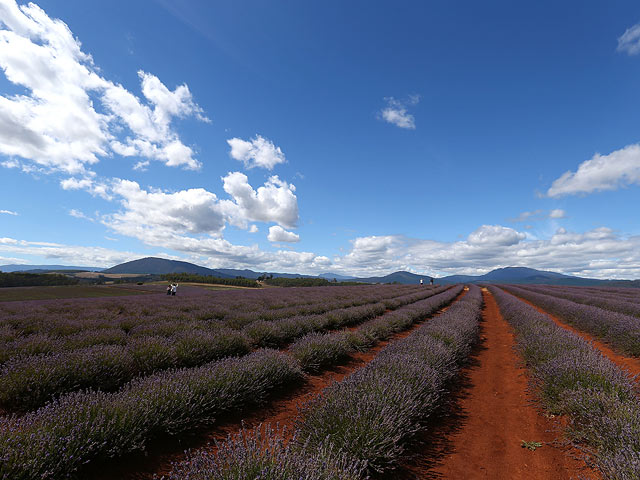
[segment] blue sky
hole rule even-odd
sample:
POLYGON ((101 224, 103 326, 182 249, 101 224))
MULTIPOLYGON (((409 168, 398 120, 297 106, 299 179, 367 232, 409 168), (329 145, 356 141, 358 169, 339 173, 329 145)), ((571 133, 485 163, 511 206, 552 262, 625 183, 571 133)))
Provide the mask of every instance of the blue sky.
POLYGON ((640 4, 631 1, 445 2, 113 1, 109 2, 41 1, 34 4, 0 1, 0 262, 106 266, 150 255, 186 260, 207 266, 307 273, 383 274, 402 269, 432 275, 485 272, 497 267, 517 265, 601 278, 640 278, 640 108, 640 4))

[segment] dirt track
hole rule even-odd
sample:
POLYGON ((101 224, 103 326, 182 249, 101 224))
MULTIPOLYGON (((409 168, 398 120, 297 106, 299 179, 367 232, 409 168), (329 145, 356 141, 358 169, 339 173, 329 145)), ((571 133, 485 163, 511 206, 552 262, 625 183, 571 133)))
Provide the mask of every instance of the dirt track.
POLYGON ((547 418, 533 404, 533 398, 527 389, 526 370, 520 366, 518 357, 513 349, 514 337, 508 324, 502 317, 492 295, 483 289, 485 305, 481 327, 481 340, 470 363, 461 373, 460 388, 454 395, 448 418, 433 426, 433 430, 421 438, 425 446, 415 459, 393 478, 420 479, 466 479, 553 480, 576 478, 580 475, 586 478, 597 478, 582 462, 572 457, 576 452, 561 444, 561 420, 547 418), (529 442, 539 442, 543 445, 533 451, 521 446, 523 440, 529 442))

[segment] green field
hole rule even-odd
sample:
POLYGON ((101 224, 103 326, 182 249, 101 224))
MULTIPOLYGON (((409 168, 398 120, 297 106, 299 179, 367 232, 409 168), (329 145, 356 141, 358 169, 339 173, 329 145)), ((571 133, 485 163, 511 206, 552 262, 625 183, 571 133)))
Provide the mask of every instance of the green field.
POLYGON ((50 299, 81 298, 87 298, 121 296, 138 295, 152 292, 132 287, 128 288, 118 286, 74 285, 69 286, 50 286, 28 287, 9 287, 0 289, 0 302, 5 301, 39 300, 50 299))

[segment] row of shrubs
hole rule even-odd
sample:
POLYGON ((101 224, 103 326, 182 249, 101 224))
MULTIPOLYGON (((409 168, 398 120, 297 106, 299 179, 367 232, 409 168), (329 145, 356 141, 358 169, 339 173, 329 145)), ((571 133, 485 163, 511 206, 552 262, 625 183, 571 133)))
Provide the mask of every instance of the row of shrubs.
POLYGON ((259 320, 248 325, 241 331, 227 329, 196 329, 182 331, 170 338, 149 335, 132 337, 125 345, 97 345, 82 349, 56 353, 13 357, 0 368, 0 406, 10 411, 22 412, 34 409, 61 394, 86 388, 113 391, 134 378, 169 368, 198 366, 223 357, 243 355, 258 347, 280 347, 310 332, 320 332, 357 324, 380 315, 390 306, 397 308, 405 302, 412 302, 428 293, 423 293, 393 298, 391 303, 379 303, 330 311, 322 315, 298 316, 270 322, 259 320))
MULTIPOLYGON (((195 427, 214 423, 219 416, 231 412, 239 412, 250 406, 265 403, 270 392, 284 385, 291 385, 303 379, 303 370, 294 357, 274 350, 263 349, 239 358, 228 358, 199 367, 184 369, 174 369, 135 379, 116 393, 85 391, 66 394, 37 410, 21 416, 0 417, 0 479, 52 479, 74 477, 83 464, 98 458, 114 458, 133 451, 144 449, 149 440, 160 435, 176 434, 195 427)), ((453 299, 452 289, 441 294, 453 299)), ((431 303, 433 299, 422 300, 431 303)))
POLYGON ((12 272, 6 273, 0 272, 0 288, 5 287, 36 286, 50 286, 75 285, 79 283, 79 279, 61 274, 42 274, 18 272, 12 272))
POLYGON ((444 313, 432 319, 405 339, 390 344, 378 354, 374 360, 342 381, 331 385, 303 408, 292 439, 286 446, 279 433, 268 426, 251 431, 243 431, 219 445, 215 455, 206 450, 191 453, 186 461, 175 465, 168 479, 173 480, 225 480, 264 479, 285 480, 295 478, 314 480, 354 480, 392 470, 404 457, 407 445, 443 401, 447 384, 456 374, 477 339, 482 300, 480 289, 472 285, 469 292, 444 313))
POLYGON ((532 379, 544 406, 549 412, 568 416, 570 420, 567 430, 568 435, 584 450, 590 455, 605 478, 612 480, 628 480, 640 478, 640 408, 634 379, 606 358, 588 342, 576 335, 558 326, 546 315, 542 314, 520 300, 496 287, 489 287, 496 298, 503 316, 512 325, 516 332, 517 347, 532 375, 532 379))
POLYGON ((587 332, 608 342, 616 349, 623 353, 634 356, 640 356, 640 323, 638 318, 588 305, 576 303, 569 300, 539 293, 510 285, 502 287, 509 292, 526 299, 543 309, 565 321, 580 330, 587 332))
POLYGON ((162 279, 170 282, 183 283, 188 283, 186 282, 224 285, 233 286, 255 288, 260 288, 260 284, 254 279, 240 278, 221 278, 213 276, 184 273, 174 273, 170 274, 166 274, 162 275, 162 279))
POLYGON ((637 298, 634 302, 630 297, 618 294, 601 293, 592 291, 577 291, 574 289, 543 285, 528 285, 519 287, 521 288, 539 293, 562 298, 578 303, 595 306, 603 309, 621 313, 626 315, 630 315, 640 317, 640 289, 636 294, 637 298))

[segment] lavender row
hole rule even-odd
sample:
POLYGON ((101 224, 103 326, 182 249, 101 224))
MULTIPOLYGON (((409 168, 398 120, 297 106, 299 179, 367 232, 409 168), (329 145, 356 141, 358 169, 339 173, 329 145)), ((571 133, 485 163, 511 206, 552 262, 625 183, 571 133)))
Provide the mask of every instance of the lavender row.
POLYGON ((558 326, 546 315, 542 314, 520 300, 496 287, 489 287, 498 303, 503 316, 512 325, 516 332, 517 347, 531 372, 533 382, 545 407, 552 413, 570 416, 568 432, 572 439, 580 444, 594 460, 606 479, 627 480, 640 478, 640 408, 633 378, 613 364, 590 344, 578 336, 558 326))
POLYGON ((276 433, 267 428, 265 434, 259 429, 231 437, 220 446, 216 455, 203 451, 193 453, 186 462, 175 465, 168 480, 222 480, 259 478, 286 479, 290 478, 356 480, 374 472, 382 472, 394 467, 402 456, 407 441, 419 430, 441 401, 446 383, 456 374, 459 364, 469 355, 471 345, 476 341, 482 300, 479 288, 472 286, 468 294, 450 307, 448 311, 438 316, 403 340, 391 344, 381 351, 373 361, 344 380, 327 388, 304 408, 292 441, 285 447, 276 433))
POLYGON ((504 285, 506 290, 531 302, 541 308, 565 321, 578 329, 589 333, 605 340, 622 353, 633 356, 640 356, 640 322, 637 318, 589 305, 578 304, 569 300, 538 293, 511 285, 504 285))
POLYGON ((636 302, 628 301, 625 297, 606 295, 602 295, 589 291, 583 291, 552 286, 546 286, 528 285, 519 287, 534 292, 553 296, 566 299, 574 302, 593 306, 608 310, 633 316, 640 317, 640 302, 636 302))
MULTIPOLYGON (((243 357, 226 359, 197 368, 172 370, 133 380, 117 393, 109 393, 90 391, 67 394, 39 409, 20 417, 14 416, 0 418, 0 479, 57 478, 75 476, 81 466, 96 458, 113 458, 135 450, 143 449, 150 439, 159 435, 173 434, 204 424, 212 424, 220 413, 238 412, 248 405, 264 402, 268 393, 279 386, 302 379, 302 369, 292 356, 269 350, 262 350, 243 357)), ((451 295, 449 290, 439 295, 451 295)))
POLYGON ((264 401, 268 393, 281 385, 301 380, 302 372, 297 364, 290 356, 271 350, 261 350, 244 357, 227 359, 194 369, 173 370, 134 381, 119 393, 84 392, 67 395, 35 412, 21 417, 0 418, 0 478, 8 480, 33 479, 54 479, 72 476, 84 464, 95 458, 116 457, 128 452, 143 449, 150 438, 165 434, 176 434, 203 424, 210 424, 221 414, 264 401))
MULTIPOLYGON (((136 318, 115 318, 104 320, 108 323, 98 326, 92 322, 92 317, 86 318, 79 317, 69 324, 65 319, 47 317, 46 321, 51 324, 49 333, 40 331, 37 326, 29 325, 20 330, 6 323, 0 324, 0 364, 17 355, 28 354, 53 353, 78 349, 100 344, 125 345, 130 339, 143 336, 177 337, 193 330, 222 329, 229 327, 245 327, 251 322, 269 317, 260 318, 257 313, 251 321, 246 316, 241 322, 238 318, 226 321, 212 319, 184 318, 174 313, 180 310, 179 306, 170 302, 166 306, 167 312, 160 314, 156 317, 148 316, 136 318), (86 322, 83 329, 75 331, 77 324, 82 324, 86 322)), ((437 292, 444 287, 437 289, 425 289, 416 293, 415 289, 408 294, 398 295, 398 290, 392 289, 393 295, 385 294, 384 290, 376 290, 377 298, 368 294, 359 300, 351 299, 350 303, 362 306, 382 301, 394 303, 402 299, 422 298, 437 292)), ((322 309, 325 313, 341 310, 346 307, 330 308, 336 305, 325 299, 322 309)), ((325 290, 339 290, 326 287, 325 290)), ((167 302, 163 297, 159 302, 167 302)), ((291 312, 287 312, 287 316, 292 317, 291 312)), ((70 309, 75 308, 71 304, 70 309)))
POLYGON ((394 467, 402 457, 406 443, 420 428, 441 402, 446 382, 455 376, 461 361, 469 355, 471 346, 477 338, 481 303, 480 289, 472 285, 469 293, 445 312, 424 325, 407 338, 389 345, 379 353, 373 361, 341 382, 331 385, 306 406, 297 425, 298 444, 314 449, 329 449, 342 452, 352 461, 360 463, 369 473, 386 471, 394 467))
POLYGON ((300 364, 304 371, 316 371, 328 365, 334 365, 341 359, 346 357, 355 351, 366 349, 378 342, 386 339, 398 332, 405 330, 414 323, 424 319, 452 301, 457 296, 461 293, 463 287, 459 285, 443 293, 414 303, 402 309, 390 312, 367 322, 356 331, 327 334, 312 333, 303 337, 291 346, 290 353, 300 364))

